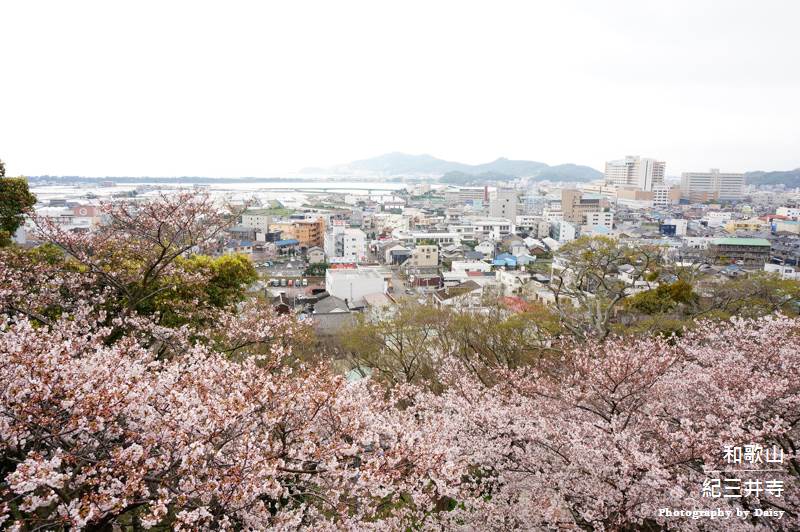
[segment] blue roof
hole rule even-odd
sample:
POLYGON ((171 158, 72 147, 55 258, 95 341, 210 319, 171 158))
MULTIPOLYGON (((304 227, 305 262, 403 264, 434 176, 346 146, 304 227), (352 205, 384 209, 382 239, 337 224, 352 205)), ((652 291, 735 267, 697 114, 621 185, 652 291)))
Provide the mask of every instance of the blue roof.
POLYGON ((497 256, 493 261, 492 264, 496 266, 517 266, 517 258, 506 253, 497 256))
POLYGON ((239 245, 243 247, 248 247, 253 246, 253 241, 243 240, 239 242, 239 245))
POLYGON ((295 239, 287 239, 283 240, 279 240, 275 242, 276 246, 281 247, 289 246, 294 245, 298 245, 299 241, 295 239))

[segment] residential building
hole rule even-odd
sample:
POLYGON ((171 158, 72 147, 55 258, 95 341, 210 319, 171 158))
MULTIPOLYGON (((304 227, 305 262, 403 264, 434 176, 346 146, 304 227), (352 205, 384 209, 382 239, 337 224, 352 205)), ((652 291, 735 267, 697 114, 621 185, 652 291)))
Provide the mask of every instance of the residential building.
POLYGON ((306 254, 309 264, 317 264, 325 262, 325 254, 323 249, 315 246, 308 249, 306 254))
POLYGON ((652 191, 654 187, 663 185, 665 174, 665 162, 649 158, 642 158, 638 156, 627 156, 623 159, 605 162, 605 180, 606 184, 618 186, 632 186, 645 191, 652 191))
POLYGON ((291 220, 281 221, 270 224, 269 231, 281 231, 283 239, 297 239, 300 247, 307 248, 316 246, 320 247, 324 246, 325 223, 323 219, 321 217, 314 219, 291 220))
POLYGON ((654 206, 666 206, 679 203, 681 196, 680 187, 676 186, 659 185, 653 187, 652 191, 653 195, 652 200, 654 206))
POLYGON ((495 274, 501 288, 503 295, 508 296, 521 294, 525 285, 531 280, 531 274, 525 271, 511 270, 497 270, 495 274))
POLYGON ((264 212, 266 211, 252 210, 243 212, 241 226, 248 227, 257 229, 261 232, 265 232, 269 231, 272 220, 272 216, 264 212))
POLYGON ((480 218, 466 218, 463 223, 470 225, 472 229, 472 238, 481 238, 486 237, 498 241, 509 235, 514 233, 514 226, 511 220, 507 218, 489 217, 484 217, 480 218))
POLYGON ((433 292, 433 301, 436 306, 440 308, 447 307, 463 310, 479 308, 481 306, 483 290, 482 286, 472 279, 455 286, 442 288, 433 292))
POLYGON ((410 232, 401 231, 392 234, 399 240, 406 244, 418 244, 427 241, 434 242, 441 246, 452 244, 460 244, 462 237, 461 233, 448 232, 408 231, 410 232))
POLYGON ((776 264, 766 263, 764 266, 764 271, 769 273, 773 273, 779 275, 783 279, 797 280, 800 281, 800 271, 798 271, 796 267, 788 265, 780 265, 776 264))
POLYGON ((483 240, 479 244, 475 246, 474 251, 481 253, 485 257, 492 257, 494 254, 496 246, 494 242, 487 240, 483 240))
POLYGON ((517 191, 513 189, 499 188, 490 194, 489 203, 489 212, 492 217, 514 220, 518 212, 518 204, 519 200, 517 191))
POLYGON ((562 244, 577 239, 577 231, 576 226, 566 221, 562 220, 551 225, 551 237, 560 244, 562 244))
POLYGON ((325 234, 324 250, 326 255, 330 258, 336 257, 350 259, 356 261, 361 261, 365 260, 367 255, 366 234, 360 229, 347 227, 343 222, 337 221, 330 226, 325 234))
POLYGON ((717 169, 712 169, 708 172, 686 172, 681 175, 681 197, 693 203, 700 203, 710 201, 737 201, 743 198, 745 179, 744 173, 722 173, 717 169))
POLYGON ((609 209, 608 211, 594 212, 586 212, 584 222, 582 225, 592 229, 599 226, 605 227, 608 229, 613 229, 614 215, 609 209))
POLYGON ((406 266, 414 268, 424 268, 437 267, 439 263, 439 253, 437 245, 421 244, 412 249, 409 259, 405 263, 406 266))

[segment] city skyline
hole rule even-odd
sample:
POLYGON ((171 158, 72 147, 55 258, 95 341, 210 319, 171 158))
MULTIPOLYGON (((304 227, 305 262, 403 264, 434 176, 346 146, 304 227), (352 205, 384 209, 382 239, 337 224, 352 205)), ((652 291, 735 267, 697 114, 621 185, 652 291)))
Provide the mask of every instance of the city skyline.
POLYGON ((264 5, 256 2, 222 6, 207 2, 137 3, 135 7, 95 2, 60 4, 3 3, 0 14, 5 23, 0 42, 4 51, 4 82, 0 88, 0 154, 12 175, 157 176, 276 176, 313 166, 325 167, 395 151, 422 154, 473 164, 501 157, 587 165, 602 171, 604 162, 630 153, 666 161, 668 176, 720 167, 727 172, 800 168, 800 110, 794 100, 800 88, 800 74, 790 66, 800 62, 800 43, 792 25, 800 10, 795 2, 674 2, 660 6, 628 1, 602 5, 578 1, 546 5, 513 2, 494 7, 470 2, 405 3, 400 7, 361 2, 264 5))

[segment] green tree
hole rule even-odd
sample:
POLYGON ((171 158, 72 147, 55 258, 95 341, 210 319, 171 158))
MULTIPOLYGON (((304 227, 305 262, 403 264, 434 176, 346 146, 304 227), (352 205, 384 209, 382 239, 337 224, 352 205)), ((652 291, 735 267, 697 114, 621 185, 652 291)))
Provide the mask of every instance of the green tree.
POLYGON ((557 312, 560 316, 562 325, 578 338, 594 337, 604 339, 612 330, 612 321, 625 299, 634 294, 641 286, 654 281, 662 261, 662 248, 645 245, 640 246, 628 245, 608 237, 582 237, 562 246, 553 262, 553 274, 548 287, 553 293, 557 312))
POLYGON ((763 272, 757 272, 746 276, 711 284, 704 289, 703 295, 695 312, 696 317, 720 316, 724 318, 734 315, 749 317, 756 317, 778 312, 790 315, 797 315, 800 298, 800 282, 794 280, 782 279, 777 275, 763 272))
POLYGON ((627 300, 626 307, 630 310, 635 310, 650 315, 670 312, 679 304, 693 304, 697 302, 698 297, 689 283, 683 280, 678 280, 672 283, 660 284, 657 288, 638 293, 627 300))
POLYGON ((310 264, 304 272, 304 275, 309 276, 325 276, 325 272, 330 267, 328 263, 323 262, 323 263, 310 264))
POLYGON ((345 352, 352 368, 362 370, 368 369, 376 378, 388 384, 431 382, 435 374, 435 359, 438 352, 435 325, 441 316, 436 308, 405 302, 392 309, 391 313, 376 319, 364 314, 360 315, 354 325, 343 330, 339 337, 340 344, 345 352))
POLYGON ((0 247, 6 246, 10 244, 12 236, 23 223, 25 214, 29 212, 36 202, 36 198, 29 190, 26 178, 4 178, 5 170, 4 165, 0 177, 0 247))
POLYGON ((205 255, 193 255, 187 258, 181 257, 176 258, 177 273, 159 278, 156 285, 150 288, 158 293, 153 298, 142 301, 136 310, 139 314, 150 315, 158 313, 160 324, 173 327, 196 320, 198 316, 208 316, 209 314, 197 311, 229 308, 245 299, 247 287, 258 280, 258 275, 250 258, 242 254, 233 254, 217 257, 212 257, 205 255))

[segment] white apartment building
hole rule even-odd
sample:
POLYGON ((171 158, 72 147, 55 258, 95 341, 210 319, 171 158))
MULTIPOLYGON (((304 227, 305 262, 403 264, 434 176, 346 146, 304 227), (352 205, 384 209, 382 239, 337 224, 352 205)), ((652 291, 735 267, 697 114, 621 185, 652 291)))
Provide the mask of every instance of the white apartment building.
POLYGON ((367 255, 366 234, 360 229, 347 227, 341 223, 335 223, 325 232, 324 247, 325 254, 329 258, 344 258, 356 261, 361 261, 365 260, 367 255))
POLYGON ((515 219, 515 229, 518 231, 523 231, 529 233, 536 232, 539 222, 544 221, 543 216, 531 215, 517 215, 515 219))
POLYGON ((549 235, 550 227, 550 222, 546 221, 543 216, 523 215, 516 216, 515 232, 524 232, 536 238, 542 238, 549 235))
POLYGON ((657 185, 659 186, 654 186, 652 190, 653 194, 653 206, 666 206, 671 204, 669 194, 670 188, 665 185, 657 185))
POLYGON ((272 216, 267 214, 262 214, 255 212, 246 212, 242 214, 242 221, 241 225, 245 227, 255 228, 261 230, 261 232, 267 232, 272 221, 272 216))
POLYGON ((487 191, 485 187, 455 187, 445 190, 445 203, 449 206, 454 206, 463 205, 466 203, 477 203, 481 204, 485 202, 487 198, 487 191))
POLYGON ((769 273, 773 273, 779 275, 783 279, 800 280, 800 272, 795 267, 787 265, 781 265, 766 263, 764 266, 764 271, 769 273))
POLYGON ((453 244, 460 245, 461 241, 464 236, 462 233, 452 232, 403 231, 397 230, 392 233, 393 238, 397 239, 408 245, 416 245, 425 241, 431 241, 441 246, 453 244))
POLYGON ((477 238, 484 236, 497 240, 514 233, 514 226, 510 219, 506 218, 488 217, 484 218, 468 218, 463 222, 472 226, 473 236, 477 238))
POLYGON ((665 162, 649 158, 642 158, 638 156, 627 156, 623 159, 605 162, 605 184, 619 186, 633 186, 645 191, 652 191, 654 187, 664 185, 665 169, 665 162))
POLYGON ((517 191, 513 189, 508 189, 500 188, 490 193, 489 206, 489 212, 490 216, 498 218, 504 218, 512 220, 517 216, 519 199, 517 191))
POLYGON ((614 217, 614 213, 610 211, 606 212, 588 212, 584 214, 586 223, 582 224, 586 226, 590 229, 601 226, 609 229, 613 229, 614 217))
POLYGON ((691 202, 720 201, 737 201, 743 199, 745 179, 744 174, 736 173, 722 173, 717 169, 712 169, 708 172, 686 172, 681 175, 681 197, 691 202))
POLYGON ((543 213, 543 217, 545 221, 551 224, 563 220, 563 212, 560 208, 560 201, 559 204, 559 209, 555 210, 556 209, 546 209, 543 213))
POLYGON ((577 231, 575 225, 562 220, 551 224, 551 237, 561 244, 577 239, 577 231))
POLYGON ((504 296, 509 296, 522 293, 524 286, 531 280, 531 274, 525 271, 509 270, 497 270, 495 275, 504 296))

